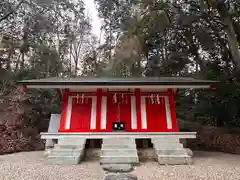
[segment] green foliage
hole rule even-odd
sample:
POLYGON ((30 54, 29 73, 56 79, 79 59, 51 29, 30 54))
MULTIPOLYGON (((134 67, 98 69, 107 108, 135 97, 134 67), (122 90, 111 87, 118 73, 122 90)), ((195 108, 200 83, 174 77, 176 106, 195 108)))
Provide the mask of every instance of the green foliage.
POLYGON ((58 95, 55 90, 31 90, 29 91, 28 92, 28 99, 29 100, 24 103, 25 107, 25 125, 28 126, 33 126, 38 128, 39 132, 47 131, 48 125, 47 121, 48 122, 51 113, 55 113, 57 114, 61 112, 60 107, 61 104, 58 95))
MULTIPOLYGON (((113 0, 95 0, 99 14, 102 20, 102 30, 104 42, 99 43, 96 37, 91 34, 91 27, 89 18, 85 16, 83 2, 63 0, 59 1, 54 0, 50 1, 41 0, 37 1, 10 1, 3 0, 0 4, 0 32, 1 36, 0 49, 0 74, 10 74, 9 78, 13 80, 40 78, 55 76, 63 77, 76 75, 89 76, 190 76, 203 79, 219 80, 220 82, 216 90, 192 90, 180 91, 176 106, 180 117, 186 119, 219 126, 240 126, 240 110, 238 105, 240 97, 240 83, 237 75, 239 60, 238 55, 240 40, 240 5, 237 0, 229 1, 215 1, 199 0, 179 1, 113 0)), ((28 117, 26 121, 39 126, 41 117, 47 117, 49 113, 59 111, 59 100, 56 93, 51 91, 36 91, 29 92, 29 101, 27 107, 28 117)))
MULTIPOLYGON (((84 48, 89 47, 91 34, 90 35, 91 27, 88 19, 84 13, 84 6, 82 1, 73 2, 66 0, 54 1, 56 0, 48 1, 41 0, 35 1, 28 1, 24 0, 20 1, 10 1, 4 0, 0 2, 0 64, 1 90, 6 94, 11 94, 12 88, 15 87, 15 82, 24 79, 30 79, 51 77, 64 76, 71 76, 73 69, 72 67, 74 60, 69 59, 68 53, 71 46, 74 47, 73 43, 84 42, 84 48), (5 82, 11 83, 7 86, 5 82), (6 77, 9 80, 5 81, 6 77)), ((26 101, 21 102, 24 107, 24 122, 26 127, 37 127, 39 132, 45 131, 48 125, 49 115, 52 113, 60 113, 60 107, 61 103, 56 90, 28 90, 28 96, 26 101)), ((10 102, 10 96, 5 96, 6 102, 10 102)), ((80 62, 80 53, 77 58, 80 62)))

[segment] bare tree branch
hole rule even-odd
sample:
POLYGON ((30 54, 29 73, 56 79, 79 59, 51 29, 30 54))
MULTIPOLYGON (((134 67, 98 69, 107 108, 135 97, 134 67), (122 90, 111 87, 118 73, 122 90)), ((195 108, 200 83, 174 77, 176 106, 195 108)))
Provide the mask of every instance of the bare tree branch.
POLYGON ((11 15, 15 13, 16 13, 16 11, 21 5, 24 1, 25 0, 21 0, 23 1, 20 1, 18 5, 16 6, 15 11, 13 10, 1 18, 0 17, 0 22, 1 22, 6 19, 11 15))

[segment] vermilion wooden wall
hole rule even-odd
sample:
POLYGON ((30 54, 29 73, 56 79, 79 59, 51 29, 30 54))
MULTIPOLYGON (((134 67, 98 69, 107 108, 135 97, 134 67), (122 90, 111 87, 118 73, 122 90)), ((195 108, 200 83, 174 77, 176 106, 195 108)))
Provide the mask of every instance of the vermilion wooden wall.
POLYGON ((147 123, 148 129, 146 130, 153 132, 164 132, 167 130, 166 115, 166 111, 164 98, 160 98, 160 104, 153 104, 151 103, 151 99, 147 98, 146 99, 146 111, 147 123))
MULTIPOLYGON (((92 101, 90 97, 84 104, 77 103, 76 97, 72 99, 72 109, 70 129, 68 130, 65 129, 67 107, 68 101, 68 96, 75 96, 77 93, 72 93, 67 89, 63 92, 62 101, 62 106, 61 121, 60 125, 59 132, 86 132, 90 131, 97 132, 112 132, 112 122, 118 121, 117 116, 117 104, 113 104, 113 98, 114 92, 110 93, 102 92, 101 90, 96 93, 89 93, 89 95, 97 97, 96 114, 96 129, 90 130, 91 111, 92 107, 92 101), (107 99, 106 110, 107 108, 106 117, 106 129, 102 130, 100 129, 101 119, 101 102, 103 93, 106 97, 107 95, 107 99)), ((133 93, 127 94, 124 98, 127 103, 120 104, 120 121, 126 123, 126 132, 177 132, 178 128, 176 118, 175 105, 174 100, 175 94, 170 90, 166 93, 162 93, 163 96, 168 96, 170 112, 171 112, 172 128, 170 129, 167 128, 167 122, 165 102, 164 98, 161 98, 161 104, 154 104, 150 103, 150 98, 145 98, 146 106, 147 129, 143 129, 142 125, 141 108, 141 96, 143 95, 138 89, 133 93), (137 129, 132 129, 131 124, 132 121, 131 116, 131 96, 134 96, 136 99, 136 115, 137 129)), ((144 93, 144 97, 145 96, 152 93, 144 93)))
POLYGON ((81 100, 78 100, 77 102, 77 98, 73 98, 72 107, 71 120, 70 129, 74 131, 87 132, 88 132, 90 128, 91 112, 92 102, 92 98, 85 98, 85 100, 84 101, 80 103, 81 100))
MULTIPOLYGON (((130 96, 124 96, 124 100, 122 102, 119 106, 119 108, 120 114, 118 118, 118 106, 117 104, 113 102, 113 98, 114 94, 112 93, 111 92, 107 98, 107 127, 106 131, 111 132, 112 130, 112 123, 115 122, 124 122, 125 124, 126 131, 131 131, 131 109, 130 96)), ((118 97, 118 100, 120 100, 120 97, 118 97)))

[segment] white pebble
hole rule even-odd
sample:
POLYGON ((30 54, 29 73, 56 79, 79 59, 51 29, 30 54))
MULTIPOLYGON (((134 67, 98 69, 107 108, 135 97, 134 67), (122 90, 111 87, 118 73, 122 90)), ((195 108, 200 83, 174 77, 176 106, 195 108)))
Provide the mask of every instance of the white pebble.
MULTIPOLYGON (((0 180, 54 180, 104 180, 106 173, 102 169, 98 161, 88 161, 78 165, 50 165, 46 163, 44 152, 24 152, 8 155, 0 156, 0 180)), ((137 176, 139 180, 201 180, 235 180, 240 178, 240 156, 221 153, 203 152, 194 152, 195 157, 193 165, 169 166, 161 166, 154 162, 143 162, 131 173, 137 176)))

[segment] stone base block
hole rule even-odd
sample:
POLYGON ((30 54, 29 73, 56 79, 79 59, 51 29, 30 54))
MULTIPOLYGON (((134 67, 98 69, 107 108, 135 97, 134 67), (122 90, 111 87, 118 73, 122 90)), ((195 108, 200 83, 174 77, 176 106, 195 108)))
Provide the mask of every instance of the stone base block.
POLYGON ((179 143, 180 142, 179 138, 175 137, 166 137, 168 138, 164 137, 165 138, 161 137, 163 138, 159 137, 157 138, 153 138, 151 139, 152 143, 156 144, 161 143, 179 143))
POLYGON ((167 143, 166 142, 164 143, 153 143, 153 147, 156 149, 178 149, 183 148, 183 144, 179 143, 169 143, 171 142, 167 143))
POLYGON ((105 149, 136 149, 136 144, 135 143, 133 144, 128 143, 130 144, 116 144, 112 143, 114 144, 102 144, 102 148, 105 149))
POLYGON ((177 156, 171 155, 157 155, 158 160, 157 158, 159 164, 164 165, 186 165, 193 164, 192 158, 189 156, 179 156, 175 155, 177 156))
POLYGON ((134 164, 138 164, 139 162, 138 154, 137 152, 135 140, 134 138, 107 138, 103 139, 102 147, 101 151, 100 162, 102 165, 108 164, 106 165, 109 166, 109 164, 125 164, 125 166, 128 166, 134 164))
POLYGON ((159 155, 188 155, 188 153, 186 149, 182 148, 183 149, 163 149, 155 150, 155 153, 159 155))
POLYGON ((80 138, 62 138, 58 140, 58 144, 55 144, 54 148, 52 149, 50 154, 48 157, 48 162, 52 164, 79 164, 80 162, 80 160, 82 160, 84 155, 85 145, 86 139, 80 138))
POLYGON ((84 153, 84 149, 53 149, 51 152, 51 156, 82 156, 84 153))
POLYGON ((185 149, 181 143, 180 144, 179 138, 173 137, 162 139, 164 138, 158 138, 152 139, 153 146, 157 161, 162 165, 183 165, 192 164, 193 162, 191 157, 192 155, 191 151, 189 149, 185 149))
POLYGON ((118 145, 127 144, 135 144, 135 139, 133 138, 104 138, 103 140, 103 144, 112 144, 114 140, 114 144, 118 145))
POLYGON ((133 170, 133 166, 130 164, 103 164, 102 167, 105 171, 113 172, 115 173, 130 172, 133 170))
POLYGON ((78 156, 49 156, 48 159, 48 163, 53 164, 62 164, 75 165, 80 163, 80 157, 78 156))
POLYGON ((137 164, 139 163, 139 159, 138 156, 122 156, 118 155, 120 156, 101 156, 100 159, 100 163, 103 164, 137 164))
POLYGON ((81 145, 86 143, 86 139, 80 138, 61 138, 58 140, 58 144, 61 145, 81 145))
POLYGON ((79 145, 67 145, 59 144, 55 144, 54 149, 71 149, 69 150, 74 149, 84 149, 85 148, 85 144, 79 145))
POLYGON ((102 149, 101 152, 102 156, 136 156, 138 155, 136 149, 102 149))

